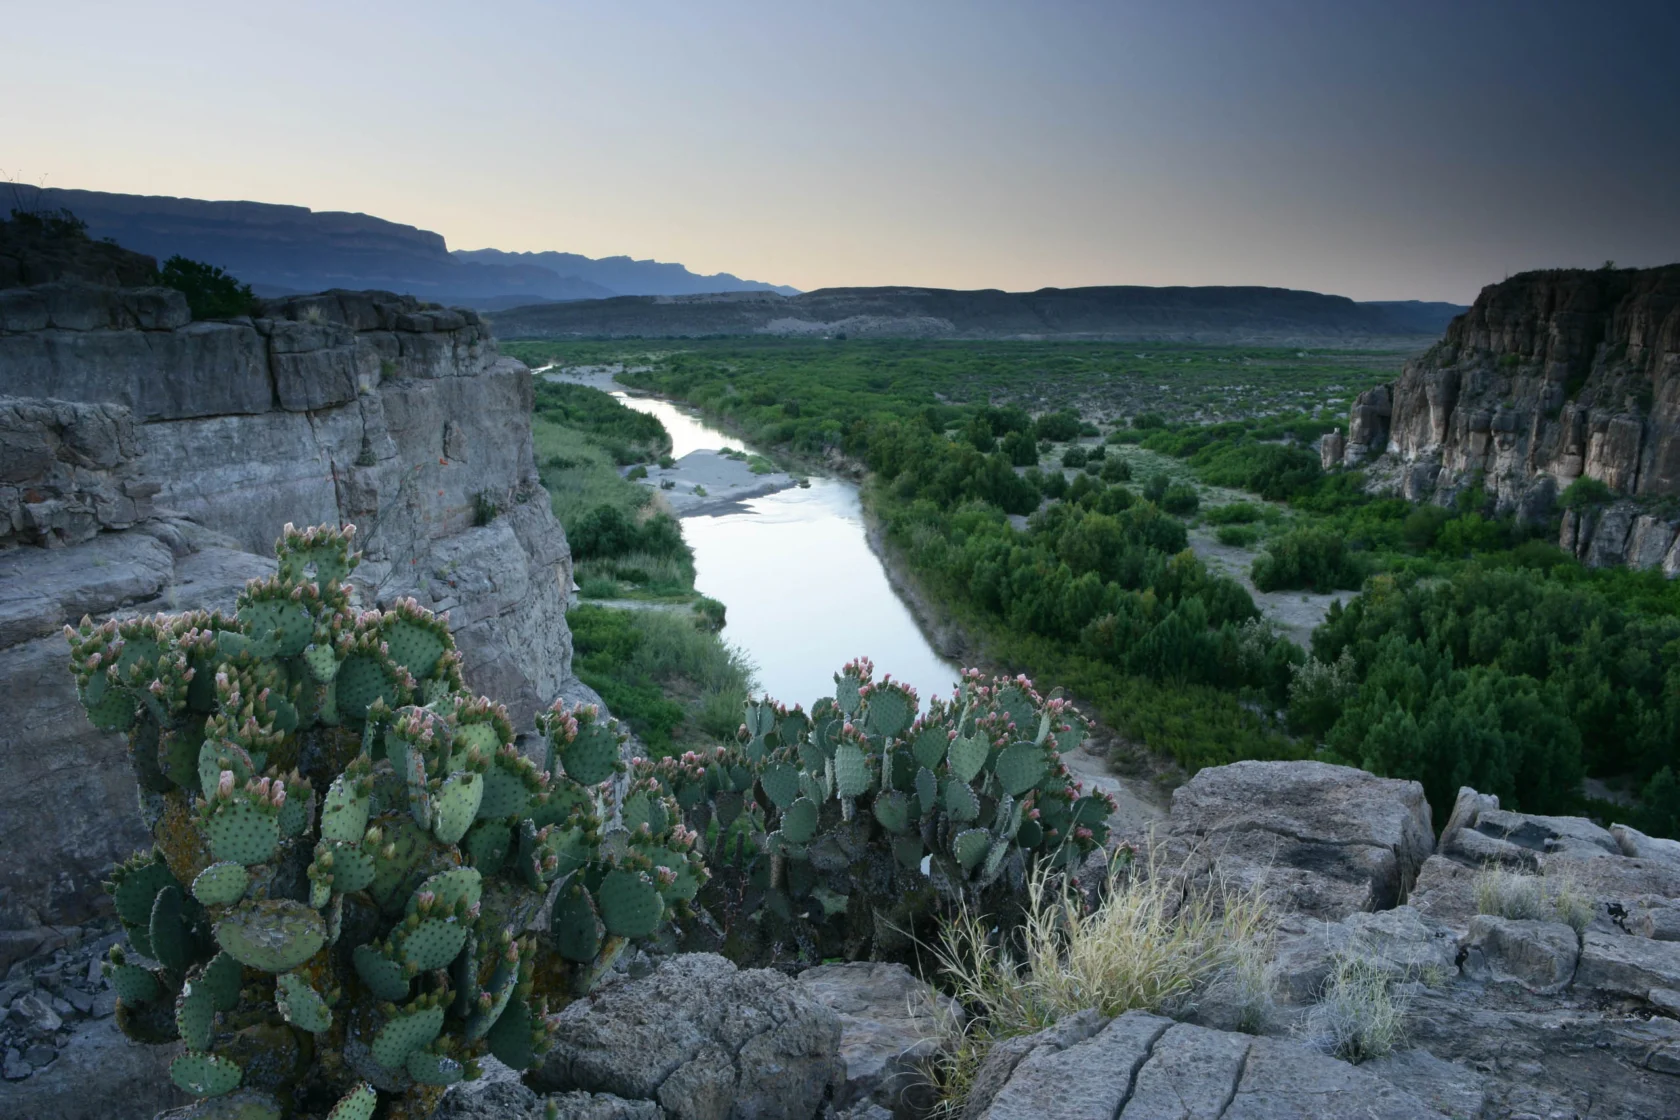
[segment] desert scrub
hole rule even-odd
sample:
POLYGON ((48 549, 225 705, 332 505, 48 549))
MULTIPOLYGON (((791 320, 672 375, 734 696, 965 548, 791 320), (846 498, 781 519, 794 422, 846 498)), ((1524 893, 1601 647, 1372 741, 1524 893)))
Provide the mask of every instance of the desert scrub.
POLYGON ((1302 1030, 1308 1043, 1348 1062, 1355 1063, 1389 1054, 1404 1041, 1404 1023, 1410 999, 1399 990, 1397 977, 1357 949, 1338 955, 1318 1002, 1310 1009, 1302 1030))
POLYGON ((971 1015, 966 1025, 947 1020, 947 1045, 928 1071, 945 1116, 958 1116, 976 1070, 996 1041, 1044 1029, 1064 1017, 1092 1007, 1108 1018, 1138 1009, 1178 1017, 1191 1011, 1200 997, 1216 990, 1237 1002, 1244 1029, 1259 1029, 1270 1004, 1269 966, 1276 917, 1258 888, 1236 889, 1218 881, 1191 888, 1160 864, 1136 865, 1130 848, 1116 851, 1094 904, 1065 877, 1040 869, 1026 880, 1023 923, 1015 933, 1000 934, 995 918, 966 908, 941 923, 938 944, 931 949, 943 984, 971 1015))
POLYGON ((1259 542, 1259 530, 1250 525, 1240 524, 1228 524, 1218 526, 1215 536, 1220 544, 1229 547, 1248 548, 1259 542))
POLYGON ((1547 875, 1517 872, 1490 865, 1482 867, 1472 882, 1478 913, 1516 920, 1535 920, 1565 923, 1581 934, 1592 920, 1595 910, 1593 902, 1572 877, 1562 874, 1547 875))

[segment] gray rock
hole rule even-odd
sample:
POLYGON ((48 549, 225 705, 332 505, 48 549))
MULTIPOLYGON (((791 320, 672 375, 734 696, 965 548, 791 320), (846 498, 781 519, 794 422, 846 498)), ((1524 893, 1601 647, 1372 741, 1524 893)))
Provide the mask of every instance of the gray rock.
POLYGON ((831 1102, 838 1109, 849 1109, 867 1100, 878 1104, 904 1119, 924 1113, 935 1104, 923 1070, 926 1062, 942 1048, 947 1025, 960 1026, 966 1017, 958 1006, 899 964, 859 962, 819 966, 800 973, 799 982, 809 993, 839 1016, 841 1027, 840 1056, 846 1073, 831 1102))
POLYGON ((1482 1116, 1489 1100, 1485 1075, 1465 1065, 1440 1058, 1426 1050, 1410 1049, 1366 1060, 1358 1067, 1363 1071, 1372 1074, 1417 1097, 1427 1105, 1450 1117, 1469 1118, 1482 1116))
POLYGON ((723 958, 705 953, 669 959, 646 979, 622 981, 566 1008, 559 1016, 554 1047, 529 1080, 537 1089, 605 1093, 633 1101, 657 1102, 670 1116, 684 1120, 775 1120, 812 1118, 845 1074, 839 1057, 840 1019, 796 981, 781 974, 762 970, 739 971, 723 958))
POLYGON ((25 1059, 23 1054, 17 1048, 8 1048, 5 1053, 2 1073, 5 1079, 12 1081, 21 1080, 30 1076, 33 1072, 33 1068, 25 1059))
POLYGON ((1141 1012, 1130 1012, 1114 1020, 1092 1038, 1065 1049, 1037 1048, 1023 1059, 983 1115, 986 1120, 1042 1120, 1048 1116, 1063 1120, 1111 1120, 1120 1114, 1131 1093, 1134 1081, 1157 1042, 1173 1024, 1169 1019, 1141 1012))
POLYGON ((998 1094, 1008 1082, 1018 1065, 1031 1054, 1041 1051, 1055 1052, 1075 1045, 1096 1035, 1110 1021, 1094 1010, 1087 1009, 1066 1017, 1049 1027, 1034 1034, 1003 1039, 990 1048, 974 1078, 963 1112, 963 1120, 976 1120, 985 1114, 998 1094))
POLYGON ((1137 1073, 1134 1088, 1122 1111, 1125 1120, 1216 1120, 1232 1100, 1252 1040, 1245 1036, 1179 1023, 1169 1028, 1156 1042, 1150 1057, 1137 1073))
POLYGON ((63 1023, 61 1015, 52 1008, 50 998, 38 992, 22 995, 12 1003, 9 1012, 11 1018, 21 1023, 29 1030, 37 1035, 46 1035, 59 1030, 63 1023))
POLYGON ((51 1064, 57 1058, 57 1052, 52 1046, 41 1043, 37 1043, 29 1046, 24 1052, 24 1060, 30 1064, 35 1070, 39 1070, 51 1064))
POLYGON ((1200 846, 1202 856, 1216 863, 1228 883, 1266 882, 1281 907, 1316 917, 1338 919, 1356 911, 1389 908, 1401 897, 1434 847, 1429 806, 1418 783, 1379 778, 1359 770, 1316 762, 1248 762, 1204 769, 1173 793, 1172 834, 1200 846))
POLYGON ((129 1041, 108 1018, 73 1033, 57 1053, 57 1059, 24 1081, 11 1083, 0 1097, 0 1116, 45 1120, 149 1120, 159 1112, 185 1103, 190 1099, 176 1089, 168 1076, 168 1065, 180 1051, 179 1046, 142 1046, 129 1041))
POLYGON ((1463 968, 1466 975, 1499 983, 1516 983, 1534 993, 1552 993, 1561 991, 1573 981, 1580 954, 1578 938, 1573 928, 1560 923, 1531 920, 1513 920, 1491 915, 1479 915, 1472 919, 1465 942, 1467 953, 1463 968))
POLYGON ((1579 967, 1575 974, 1575 988, 1646 1000, 1652 989, 1680 989, 1680 943, 1655 940, 1621 933, 1606 933, 1589 928, 1582 937, 1579 967))
POLYGON ((1421 869, 1407 901, 1421 916, 1463 929, 1478 912, 1475 890, 1475 869, 1438 854, 1429 857, 1421 869))
POLYGON ((1672 864, 1680 870, 1680 840, 1650 837, 1636 829, 1620 824, 1613 824, 1609 830, 1623 854, 1629 857, 1652 860, 1672 864))
POLYGON ((1333 1120, 1440 1120, 1441 1114, 1411 1094, 1372 1074, 1294 1043, 1271 1039, 1255 1039, 1251 1045, 1229 1106, 1221 1114, 1224 1120, 1280 1120, 1309 1117, 1333 1120))

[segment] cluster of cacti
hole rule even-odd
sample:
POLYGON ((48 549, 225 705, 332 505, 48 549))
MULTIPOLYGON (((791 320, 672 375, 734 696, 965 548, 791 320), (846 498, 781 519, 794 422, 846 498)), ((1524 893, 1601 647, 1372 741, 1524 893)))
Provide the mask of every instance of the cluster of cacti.
POLYGON ((919 716, 916 692, 887 678, 875 683, 870 661, 860 658, 835 675, 836 694, 817 702, 809 715, 768 702, 748 703, 738 746, 639 766, 671 788, 696 832, 706 836, 715 885, 704 901, 725 925, 725 951, 748 958, 769 941, 796 942, 804 955, 892 955, 938 900, 972 902, 1003 899, 1023 882, 1028 861, 1041 858, 1063 867, 1103 842, 1114 803, 1103 793, 1084 795, 1059 758, 1085 735, 1086 723, 1064 700, 1040 698, 1025 677, 985 680, 977 670, 965 672, 959 692, 950 700, 935 698, 919 716))
POLYGON ((475 1059, 487 1052, 519 1069, 530 1067, 546 1045, 549 1007, 592 987, 631 939, 648 935, 696 894, 707 875, 677 806, 656 779, 641 775, 618 803, 623 735, 593 708, 556 706, 539 720, 546 747, 541 766, 521 756, 502 707, 466 691, 447 624, 409 601, 385 611, 354 612, 344 582, 356 563, 346 530, 287 528, 277 546, 278 574, 247 586, 232 616, 201 612, 66 628, 81 698, 96 725, 126 731, 156 849, 120 867, 109 887, 133 953, 113 950, 109 967, 123 1030, 138 1041, 186 1043, 169 1072, 179 1087, 201 1098, 191 1116, 251 1120, 327 1114, 335 1120, 428 1116, 447 1084, 477 1075, 475 1059))

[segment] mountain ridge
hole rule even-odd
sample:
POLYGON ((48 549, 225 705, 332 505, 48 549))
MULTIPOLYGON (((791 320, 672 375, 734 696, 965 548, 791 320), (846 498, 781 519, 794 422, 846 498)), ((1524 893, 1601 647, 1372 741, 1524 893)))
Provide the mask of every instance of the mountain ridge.
POLYGON ((748 292, 686 297, 626 297, 506 309, 492 316, 503 338, 690 337, 701 335, 766 335, 836 337, 1117 340, 1332 345, 1403 349, 1419 348, 1425 337, 1438 335, 1445 310, 1405 306, 1403 313, 1323 293, 1257 286, 1098 286, 1010 293, 998 289, 960 290, 897 285, 822 289, 793 296, 748 292))
POLYGON ((770 285, 725 273, 701 277, 679 264, 614 257, 597 260, 571 253, 514 254, 491 249, 451 253, 442 234, 362 213, 314 210, 303 206, 233 200, 211 200, 37 187, 13 183, 0 196, 0 204, 26 211, 68 209, 87 224, 91 237, 114 239, 124 247, 162 259, 178 254, 219 266, 251 285, 260 296, 279 296, 337 289, 378 289, 482 309, 544 302, 605 298, 623 294, 685 294, 696 291, 775 289, 770 285), (563 260, 571 271, 563 274, 539 259, 563 260), (614 277, 615 284, 606 284, 591 274, 614 277))

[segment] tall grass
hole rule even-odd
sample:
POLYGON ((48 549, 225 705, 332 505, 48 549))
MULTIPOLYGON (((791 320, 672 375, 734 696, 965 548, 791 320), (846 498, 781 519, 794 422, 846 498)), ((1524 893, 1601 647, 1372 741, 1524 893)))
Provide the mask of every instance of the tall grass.
POLYGON ((1590 924, 1595 912, 1594 902, 1571 876, 1564 874, 1545 875, 1516 872, 1490 865, 1482 868, 1475 876, 1473 887, 1478 913, 1518 920, 1536 920, 1569 924, 1579 935, 1590 924))
POLYGON ((1000 932, 989 917, 966 908, 944 923, 933 955, 947 988, 972 1016, 964 1029, 948 1023, 949 1044, 929 1072, 947 1116, 958 1112, 987 1050, 1001 1039, 1041 1030, 1063 1017, 1092 1007, 1107 1017, 1135 1009, 1181 1016, 1193 1010, 1199 998, 1217 988, 1242 1004, 1244 1026, 1257 1027, 1269 1000, 1268 970, 1275 917, 1259 888, 1231 888, 1221 882, 1189 887, 1154 861, 1140 867, 1123 858, 1113 861, 1094 905, 1064 877, 1041 868, 1028 875, 1024 922, 1018 931, 1000 932))
POLYGON ((1338 955, 1318 1002, 1310 1009, 1303 1030, 1308 1042, 1339 1058, 1354 1063, 1391 1053, 1403 1040, 1405 1020, 1410 1000, 1397 989, 1394 975, 1357 950, 1338 955))

